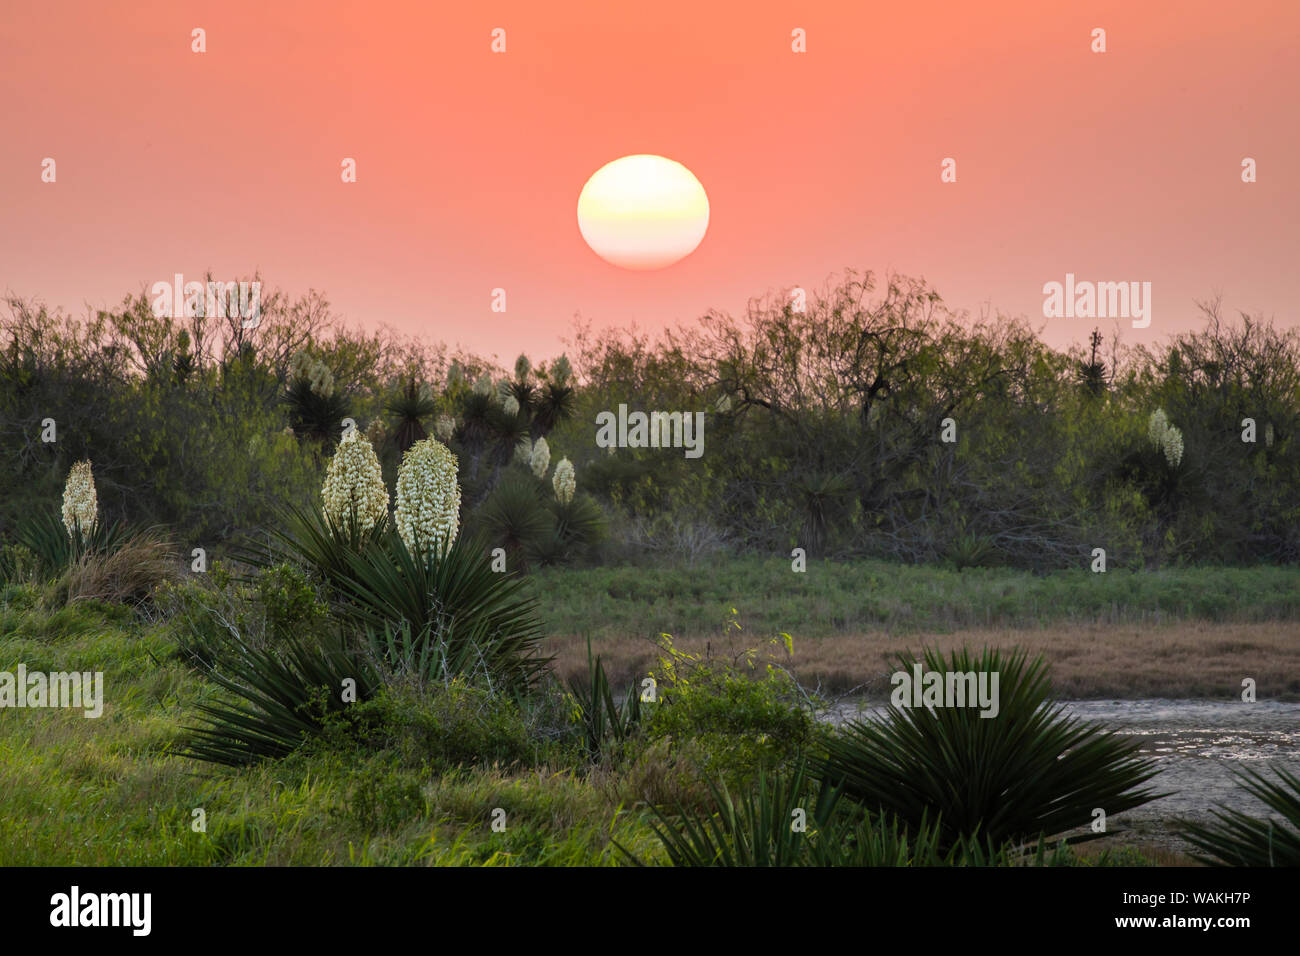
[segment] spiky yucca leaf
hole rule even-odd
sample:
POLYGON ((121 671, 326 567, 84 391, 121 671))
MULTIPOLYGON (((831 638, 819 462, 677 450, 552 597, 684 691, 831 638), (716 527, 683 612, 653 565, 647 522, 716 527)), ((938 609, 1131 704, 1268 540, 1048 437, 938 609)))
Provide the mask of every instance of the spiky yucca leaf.
POLYGON ((569 688, 579 710, 579 717, 583 726, 588 757, 598 760, 605 752, 609 742, 619 744, 628 739, 640 724, 642 715, 641 702, 635 683, 629 688, 621 704, 617 702, 599 656, 593 658, 590 637, 587 644, 588 664, 588 677, 586 681, 576 678, 570 679, 569 688))
MULTIPOLYGON (((939 828, 924 817, 912 827, 893 817, 871 815, 830 787, 814 789, 804 767, 797 765, 791 773, 770 778, 761 774, 756 789, 735 799, 723 783, 708 782, 717 811, 712 813, 677 808, 674 814, 655 807, 656 821, 651 824, 674 866, 772 867, 777 866, 887 866, 891 867, 1058 865, 1068 859, 1060 848, 1050 853, 1043 842, 1029 855, 1013 844, 997 846, 975 834, 945 848, 939 828)), ((644 862, 617 843, 618 848, 638 866, 644 862)))
POLYGON ((119 550, 129 537, 127 527, 120 522, 108 523, 101 521, 87 534, 78 526, 70 536, 58 511, 41 512, 19 524, 14 537, 35 556, 41 573, 47 576, 58 574, 86 555, 107 556, 119 550))
POLYGON ((1249 768, 1238 775, 1240 785, 1284 820, 1290 827, 1268 817, 1257 817, 1231 808, 1221 807, 1213 811, 1214 821, 1209 823, 1186 822, 1179 828, 1186 839, 1204 852, 1195 858, 1210 865, 1263 867, 1300 866, 1300 777, 1282 768, 1275 768, 1278 780, 1270 780, 1261 772, 1249 768))
POLYGON ((462 534, 452 545, 419 557, 412 555, 395 531, 389 530, 384 547, 371 547, 344 554, 347 567, 332 583, 337 593, 346 599, 338 608, 341 615, 368 630, 407 625, 411 636, 447 643, 442 660, 479 662, 485 675, 512 688, 530 687, 543 673, 550 658, 539 656, 543 633, 535 598, 528 594, 523 579, 492 571, 488 547, 483 541, 462 534))

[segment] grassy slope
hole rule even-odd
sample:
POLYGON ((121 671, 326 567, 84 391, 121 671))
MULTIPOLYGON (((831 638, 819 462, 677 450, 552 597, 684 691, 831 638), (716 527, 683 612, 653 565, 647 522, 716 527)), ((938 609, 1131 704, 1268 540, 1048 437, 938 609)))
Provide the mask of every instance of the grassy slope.
POLYGON ((215 689, 171 656, 176 644, 160 627, 142 628, 119 609, 84 604, 52 613, 6 605, 0 611, 0 670, 13 671, 19 662, 40 671, 103 670, 106 689, 103 717, 87 720, 80 711, 0 709, 0 865, 404 864, 617 863, 610 835, 640 852, 650 853, 654 843, 639 814, 619 814, 618 796, 589 786, 567 772, 470 770, 435 780, 387 765, 384 754, 369 759, 324 751, 245 771, 211 768, 176 755, 182 728, 195 721, 195 706, 215 689), (507 831, 494 835, 487 825, 496 806, 507 811, 507 831), (192 810, 205 809, 207 833, 191 830, 192 810))

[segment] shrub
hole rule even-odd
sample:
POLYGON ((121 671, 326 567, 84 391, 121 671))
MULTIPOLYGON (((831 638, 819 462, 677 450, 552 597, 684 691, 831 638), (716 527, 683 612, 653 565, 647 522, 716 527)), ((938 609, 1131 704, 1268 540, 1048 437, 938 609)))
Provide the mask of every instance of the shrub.
POLYGON ((265 612, 266 631, 274 639, 281 640, 294 635, 309 638, 317 634, 327 623, 328 611, 303 571, 287 563, 281 563, 262 570, 256 577, 256 592, 265 612))
POLYGON ((716 659, 709 660, 675 650, 666 634, 663 639, 666 654, 660 660, 656 703, 649 706, 647 732, 650 739, 672 739, 680 749, 700 757, 700 772, 734 785, 748 785, 764 770, 771 772, 800 757, 818 743, 823 733, 793 678, 783 669, 768 663, 760 674, 754 673, 758 651, 748 650, 741 655, 745 669, 735 663, 716 659))

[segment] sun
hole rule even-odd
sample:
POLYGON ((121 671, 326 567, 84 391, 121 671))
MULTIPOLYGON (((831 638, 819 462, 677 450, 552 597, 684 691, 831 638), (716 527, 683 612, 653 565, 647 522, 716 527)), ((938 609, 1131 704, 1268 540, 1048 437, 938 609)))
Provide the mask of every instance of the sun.
POLYGON ((672 265, 692 253, 703 240, 709 221, 709 200, 699 180, 682 164, 658 155, 640 154, 621 157, 603 166, 590 177, 579 196, 577 211, 580 234, 596 254, 613 265, 632 270, 657 270, 672 265))

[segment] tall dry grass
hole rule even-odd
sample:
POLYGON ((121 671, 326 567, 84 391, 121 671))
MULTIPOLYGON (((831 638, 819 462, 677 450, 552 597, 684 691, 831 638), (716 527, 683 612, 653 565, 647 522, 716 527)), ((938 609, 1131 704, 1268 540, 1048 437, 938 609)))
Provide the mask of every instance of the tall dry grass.
POLYGON ((157 587, 164 582, 179 577, 179 567, 171 544, 159 531, 147 530, 133 535, 117 549, 107 554, 84 554, 67 569, 59 584, 61 595, 69 603, 92 600, 132 605, 139 605, 149 598, 157 587))

